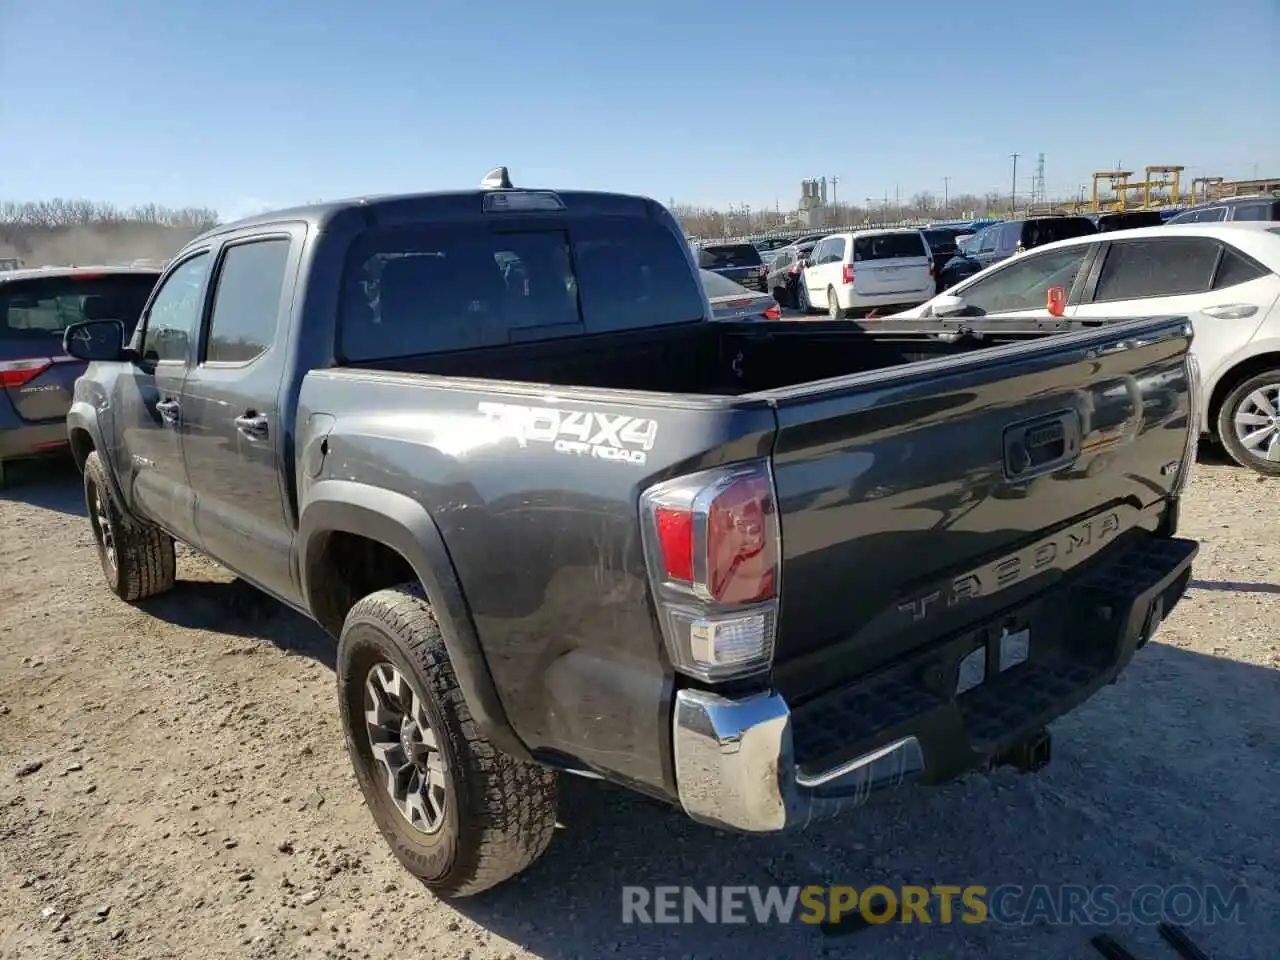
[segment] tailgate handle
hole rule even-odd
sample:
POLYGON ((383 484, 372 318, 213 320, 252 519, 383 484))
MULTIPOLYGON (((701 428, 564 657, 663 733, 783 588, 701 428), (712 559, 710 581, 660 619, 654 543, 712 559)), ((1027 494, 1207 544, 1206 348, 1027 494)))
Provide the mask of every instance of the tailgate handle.
POLYGON ((1003 432, 1003 462, 1005 478, 1012 480, 1023 481, 1055 470, 1074 461, 1079 455, 1081 444, 1081 433, 1079 419, 1075 411, 1063 411, 1050 415, 1009 425, 1003 432))

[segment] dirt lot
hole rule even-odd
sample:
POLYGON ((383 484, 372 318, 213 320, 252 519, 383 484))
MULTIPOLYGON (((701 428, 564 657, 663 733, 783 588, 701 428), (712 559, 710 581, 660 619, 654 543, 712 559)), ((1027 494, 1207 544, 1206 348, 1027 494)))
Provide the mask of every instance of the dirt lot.
MULTIPOLYGON (((1280 934, 1280 852, 1276 823, 1280 750, 1280 486, 1233 467, 1202 463, 1185 510, 1184 533, 1204 540, 1193 590, 1121 681, 1055 726, 1055 761, 1041 775, 975 777, 940 790, 903 792, 833 824, 795 837, 742 838, 707 830, 652 802, 582 780, 566 783, 558 838, 545 858, 520 879, 479 899, 446 906, 401 872, 376 833, 347 766, 335 704, 330 645, 318 629, 190 553, 180 557, 178 590, 137 610, 112 598, 103 586, 73 471, 29 470, 0 501, 0 954, 16 958, 471 957, 806 957, 810 956, 1080 958, 1094 929, 1060 926, 879 927, 832 938, 811 927, 622 926, 622 884, 974 883, 1247 886, 1245 923, 1191 928, 1216 959, 1273 956, 1280 934)), ((1173 956, 1151 928, 1114 930, 1141 956, 1173 956)))

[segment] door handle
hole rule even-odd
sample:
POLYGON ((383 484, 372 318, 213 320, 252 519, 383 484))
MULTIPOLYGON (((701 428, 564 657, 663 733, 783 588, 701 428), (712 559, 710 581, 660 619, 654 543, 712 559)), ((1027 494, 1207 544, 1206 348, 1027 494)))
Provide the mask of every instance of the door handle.
POLYGON ((1224 319, 1242 319, 1254 315, 1258 309, 1257 305, 1243 303, 1210 306, 1205 308, 1201 312, 1212 317, 1224 319))
POLYGON ((165 400, 160 401, 155 404, 156 409, 165 423, 172 424, 178 423, 180 412, 180 406, 177 400, 165 400))
POLYGON ((265 438, 268 434, 268 419, 263 415, 249 412, 235 418, 234 423, 240 432, 252 439, 265 438))

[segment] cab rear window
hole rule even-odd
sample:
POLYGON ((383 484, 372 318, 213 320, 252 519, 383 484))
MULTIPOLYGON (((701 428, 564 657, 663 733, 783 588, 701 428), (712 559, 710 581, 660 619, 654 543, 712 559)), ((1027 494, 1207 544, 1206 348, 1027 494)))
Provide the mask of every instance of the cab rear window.
POLYGON ((346 363, 379 360, 698 321, 705 317, 704 295, 687 259, 685 241, 656 223, 638 218, 596 218, 566 221, 560 229, 493 228, 487 225, 389 228, 367 232, 350 250, 344 274, 338 354, 346 363))
POLYGON ((35 340, 60 342, 67 325, 88 320, 113 319, 123 322, 126 341, 131 335, 159 274, 132 273, 118 274, 71 275, 36 277, 0 283, 0 338, 12 340, 35 340))

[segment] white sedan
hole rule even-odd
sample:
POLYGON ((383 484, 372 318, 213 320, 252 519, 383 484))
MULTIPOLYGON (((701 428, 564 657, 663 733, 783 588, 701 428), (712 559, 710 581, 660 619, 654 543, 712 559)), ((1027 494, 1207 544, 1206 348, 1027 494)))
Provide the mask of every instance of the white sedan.
POLYGON ((1078 319, 1187 314, 1195 329, 1192 351, 1199 365, 1202 384, 1201 426, 1234 460, 1265 475, 1280 476, 1280 224, 1260 222, 1235 222, 1226 224, 1167 225, 1098 234, 1051 243, 994 265, 914 308, 894 315, 905 318, 982 316, 1011 318, 1078 319))

